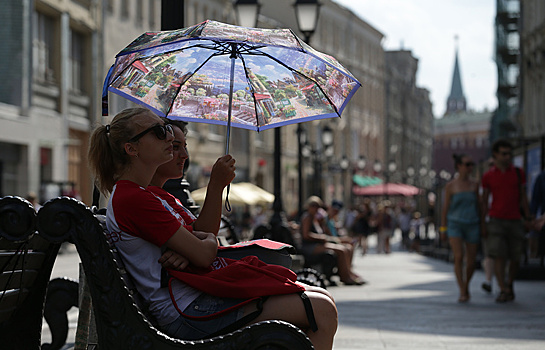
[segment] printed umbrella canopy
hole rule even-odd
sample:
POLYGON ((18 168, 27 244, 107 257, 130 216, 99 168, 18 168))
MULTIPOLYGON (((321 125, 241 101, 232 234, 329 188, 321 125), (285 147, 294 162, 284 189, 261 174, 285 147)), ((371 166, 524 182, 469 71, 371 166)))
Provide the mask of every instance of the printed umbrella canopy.
POLYGON ((107 92, 111 91, 137 103, 145 105, 161 116, 191 122, 200 122, 227 125, 226 153, 229 151, 229 132, 231 126, 259 131, 284 125, 323 118, 339 117, 349 100, 361 85, 335 58, 315 50, 301 40, 290 29, 271 29, 247 28, 208 20, 199 24, 179 30, 145 33, 136 39, 118 54, 104 84, 103 97, 107 107, 107 92))

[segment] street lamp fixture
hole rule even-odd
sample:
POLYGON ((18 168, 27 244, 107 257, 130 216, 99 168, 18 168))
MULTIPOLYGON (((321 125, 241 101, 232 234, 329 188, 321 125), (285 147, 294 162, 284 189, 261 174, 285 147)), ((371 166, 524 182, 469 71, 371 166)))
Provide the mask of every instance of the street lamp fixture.
POLYGON ((297 0, 294 4, 295 11, 297 23, 299 30, 305 37, 305 43, 309 44, 310 38, 313 34, 315 30, 318 21, 319 13, 319 9, 321 5, 317 0, 297 0))
POLYGON ((343 155, 339 163, 339 165, 342 171, 346 171, 349 167, 350 163, 346 155, 343 155))
POLYGON ((397 169, 397 164, 393 160, 389 162, 388 166, 388 170, 390 174, 393 174, 397 169))
POLYGON ((234 5, 238 24, 243 27, 257 27, 258 17, 261 5, 257 0, 237 0, 234 5))
POLYGON ((379 173, 382 171, 382 165, 378 159, 374 161, 373 168, 374 172, 378 174, 379 173))
POLYGON ((322 130, 322 142, 324 149, 324 156, 329 157, 333 156, 333 131, 329 126, 325 125, 322 130))
POLYGON ((366 165, 366 159, 363 155, 359 157, 357 161, 357 168, 361 171, 363 171, 365 169, 366 165))
POLYGON ((425 177, 427 173, 427 171, 426 167, 422 166, 424 167, 421 167, 419 171, 419 175, 422 177, 425 177))
POLYGON ((410 166, 406 169, 407 176, 410 178, 411 178, 415 175, 415 171, 414 167, 410 166))

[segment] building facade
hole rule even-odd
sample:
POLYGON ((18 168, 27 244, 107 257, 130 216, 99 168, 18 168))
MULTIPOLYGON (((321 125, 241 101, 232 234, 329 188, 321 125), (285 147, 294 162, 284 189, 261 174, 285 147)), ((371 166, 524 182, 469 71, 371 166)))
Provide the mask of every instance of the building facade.
MULTIPOLYGON (((14 58, 0 65, 6 83, 0 87, 0 195, 24 195, 30 191, 38 193, 41 201, 63 194, 79 196, 90 205, 93 182, 88 170, 86 156, 90 132, 97 123, 108 123, 113 115, 132 104, 117 95, 110 94, 110 117, 101 117, 100 97, 104 78, 117 53, 142 33, 161 29, 161 0, 24 0, 1 2, 3 44, 0 49, 4 57, 14 58)), ((399 123, 392 132, 403 130, 403 123, 410 123, 412 129, 405 137, 413 143, 406 149, 413 157, 420 152, 427 153, 428 145, 419 145, 416 135, 428 132, 427 121, 431 112, 427 91, 414 86, 416 66, 411 66, 408 73, 412 82, 408 108, 389 108, 385 84, 388 66, 399 62, 387 59, 382 44, 383 34, 350 11, 330 0, 322 0, 321 12, 316 30, 309 43, 316 49, 333 55, 355 75, 363 84, 344 111, 342 118, 304 123, 311 157, 303 160, 304 197, 314 194, 311 183, 319 178, 325 202, 351 199, 352 174, 358 170, 373 174, 372 163, 387 164, 391 145, 385 141, 386 110, 397 110, 388 125, 399 123), (320 138, 326 126, 333 130, 333 145, 326 151, 320 138), (367 160, 365 169, 358 169, 357 163, 363 159, 367 160)), ((273 169, 274 129, 258 133, 233 128, 230 151, 237 159, 237 181, 251 181, 270 191, 273 187, 273 169)), ((225 127, 192 123, 188 137, 191 165, 186 176, 194 189, 206 185, 211 167, 225 149, 225 127)), ((285 210, 290 213, 298 207, 298 151, 297 126, 282 127, 282 185, 285 210)), ((181 16, 186 27, 209 19, 235 24, 233 2, 229 0, 184 0, 181 16)), ((298 34, 292 0, 263 1, 257 25, 270 28, 282 27, 291 28, 298 34)), ((399 145, 398 160, 401 168, 405 163, 405 148, 399 145)))
POLYGON ((430 188, 430 183, 428 175, 431 166, 433 141, 433 113, 428 90, 416 86, 416 75, 418 68, 418 61, 409 50, 386 51, 386 88, 385 92, 386 100, 386 113, 383 126, 384 130, 384 147, 385 153, 381 168, 386 181, 407 183, 424 188, 430 188))
POLYGON ((21 1, 4 1, 0 2, 2 17, 2 56, 11 58, 3 61, 0 69, 4 77, 0 95, 0 195, 24 195, 31 191, 37 193, 43 199, 62 194, 80 196, 88 201, 91 184, 85 158, 90 127, 98 111, 97 105, 99 80, 97 69, 100 54, 98 44, 103 21, 100 1, 86 1, 25 0, 21 1))

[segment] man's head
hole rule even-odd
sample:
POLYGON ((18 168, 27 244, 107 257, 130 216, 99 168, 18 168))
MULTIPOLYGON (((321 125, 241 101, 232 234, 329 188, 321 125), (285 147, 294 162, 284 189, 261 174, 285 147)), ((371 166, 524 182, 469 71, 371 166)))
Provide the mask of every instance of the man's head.
POLYGON ((513 145, 508 141, 503 139, 499 139, 493 143, 492 148, 492 157, 494 158, 496 166, 502 167, 506 167, 510 165, 512 161, 513 151, 513 145))

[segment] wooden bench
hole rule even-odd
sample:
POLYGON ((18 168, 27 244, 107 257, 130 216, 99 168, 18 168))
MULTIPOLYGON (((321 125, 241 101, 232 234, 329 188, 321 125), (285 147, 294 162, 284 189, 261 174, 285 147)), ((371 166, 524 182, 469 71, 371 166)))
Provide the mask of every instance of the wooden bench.
POLYGON ((116 253, 111 248, 106 239, 99 215, 95 215, 92 210, 77 200, 64 197, 51 200, 42 207, 37 217, 37 225, 40 235, 69 235, 70 241, 75 244, 82 263, 91 296, 98 338, 98 350, 141 349, 278 349, 313 349, 311 342, 301 330, 286 322, 276 320, 257 323, 228 334, 209 339, 189 341, 170 338, 155 328, 152 319, 146 316, 146 309, 132 285, 130 278, 124 270, 120 259, 116 259, 116 253))
POLYGON ((0 281, 0 347, 4 350, 32 350, 41 348, 41 337, 43 313, 43 308, 47 287, 55 260, 61 244, 65 238, 54 233, 50 236, 41 235, 36 233, 36 212, 30 203, 20 197, 5 197, 0 200, 0 266, 1 270, 0 281))

